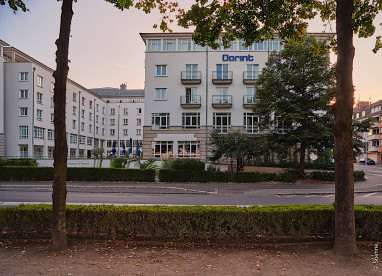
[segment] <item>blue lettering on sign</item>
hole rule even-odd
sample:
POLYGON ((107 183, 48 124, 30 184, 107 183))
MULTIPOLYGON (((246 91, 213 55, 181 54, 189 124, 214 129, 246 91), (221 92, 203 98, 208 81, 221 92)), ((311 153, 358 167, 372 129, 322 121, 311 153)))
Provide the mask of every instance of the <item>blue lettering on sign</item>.
POLYGON ((252 55, 242 56, 232 56, 227 54, 223 54, 225 55, 222 55, 222 61, 254 61, 254 57, 252 55))

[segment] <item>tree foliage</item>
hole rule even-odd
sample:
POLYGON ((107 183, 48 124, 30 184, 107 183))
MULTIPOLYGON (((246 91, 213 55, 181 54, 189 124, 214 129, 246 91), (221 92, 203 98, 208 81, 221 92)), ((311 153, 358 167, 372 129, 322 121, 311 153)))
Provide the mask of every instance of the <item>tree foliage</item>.
POLYGON ((15 12, 19 10, 20 9, 24 12, 29 11, 26 7, 25 3, 21 0, 0 0, 0 5, 6 5, 8 1, 8 6, 15 12))
POLYGON ((256 84, 256 92, 258 100, 253 109, 254 113, 258 115, 261 119, 259 123, 261 130, 274 128, 267 136, 272 150, 278 153, 280 159, 285 159, 290 149, 296 145, 300 145, 297 150, 300 154, 300 173, 304 175, 306 149, 320 150, 324 147, 333 147, 333 142, 330 122, 331 118, 329 102, 334 96, 334 74, 329 61, 328 48, 324 42, 317 41, 314 37, 305 35, 296 39, 291 39, 284 45, 284 49, 277 53, 272 53, 256 84))
POLYGON ((257 156, 262 154, 262 149, 263 147, 260 140, 255 140, 244 134, 239 131, 233 131, 226 134, 220 134, 216 131, 212 131, 210 136, 212 148, 210 160, 212 161, 216 161, 223 157, 231 160, 231 166, 234 159, 236 162, 237 171, 242 171, 244 166, 247 162, 249 160, 257 156))

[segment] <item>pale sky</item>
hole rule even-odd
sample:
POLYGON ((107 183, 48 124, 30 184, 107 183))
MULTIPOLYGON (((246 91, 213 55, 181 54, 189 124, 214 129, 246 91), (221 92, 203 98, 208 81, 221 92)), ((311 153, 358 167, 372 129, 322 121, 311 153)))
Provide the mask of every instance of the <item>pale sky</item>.
MULTIPOLYGON (((160 32, 152 28, 153 24, 160 23, 160 16, 158 12, 147 15, 135 9, 121 11, 115 8, 111 4, 101 0, 78 0, 73 9, 74 13, 72 24, 69 54, 70 63, 69 78, 88 88, 107 87, 118 87, 122 83, 127 83, 128 89, 144 88, 144 55, 145 47, 139 33, 146 32, 160 32)), ((56 48, 55 41, 58 37, 62 1, 42 0, 26 0, 26 4, 29 9, 26 13, 19 11, 15 14, 6 6, 0 6, 0 39, 15 47, 52 68, 55 69, 55 54, 56 48)), ((382 49, 376 55, 371 51, 374 45, 375 38, 361 39, 355 37, 354 42, 356 53, 354 61, 353 81, 356 88, 355 95, 356 99, 377 101, 382 99, 382 49)), ((307 31, 314 32, 320 32, 324 29, 317 19, 307 31)), ((376 19, 377 35, 382 35, 382 27, 378 24, 382 22, 382 14, 376 19)), ((191 31, 172 25, 173 31, 191 31)), ((183 0, 178 2, 187 3, 194 2, 191 0, 183 0)), ((336 58, 333 54, 331 62, 335 62, 336 58)), ((332 30, 335 31, 335 26, 332 22, 332 30)), ((328 26, 325 31, 330 31, 328 26)))

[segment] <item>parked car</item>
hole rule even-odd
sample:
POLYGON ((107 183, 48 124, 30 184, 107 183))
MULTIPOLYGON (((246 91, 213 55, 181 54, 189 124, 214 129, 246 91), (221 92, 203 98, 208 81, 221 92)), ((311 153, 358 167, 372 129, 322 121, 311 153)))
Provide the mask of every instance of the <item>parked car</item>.
MULTIPOLYGON (((375 161, 369 158, 367 158, 367 165, 375 165, 375 161)), ((363 157, 362 159, 360 159, 359 163, 361 164, 365 164, 365 160, 366 161, 363 157)))

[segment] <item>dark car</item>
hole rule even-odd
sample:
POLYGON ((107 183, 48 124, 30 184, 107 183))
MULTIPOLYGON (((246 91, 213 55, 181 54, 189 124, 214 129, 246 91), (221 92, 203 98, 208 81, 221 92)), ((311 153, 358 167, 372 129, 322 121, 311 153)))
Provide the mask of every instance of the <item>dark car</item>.
MULTIPOLYGON (((369 158, 367 158, 367 165, 375 165, 375 161, 369 158)), ((365 164, 365 159, 361 159, 359 162, 359 163, 364 164, 365 164)))

